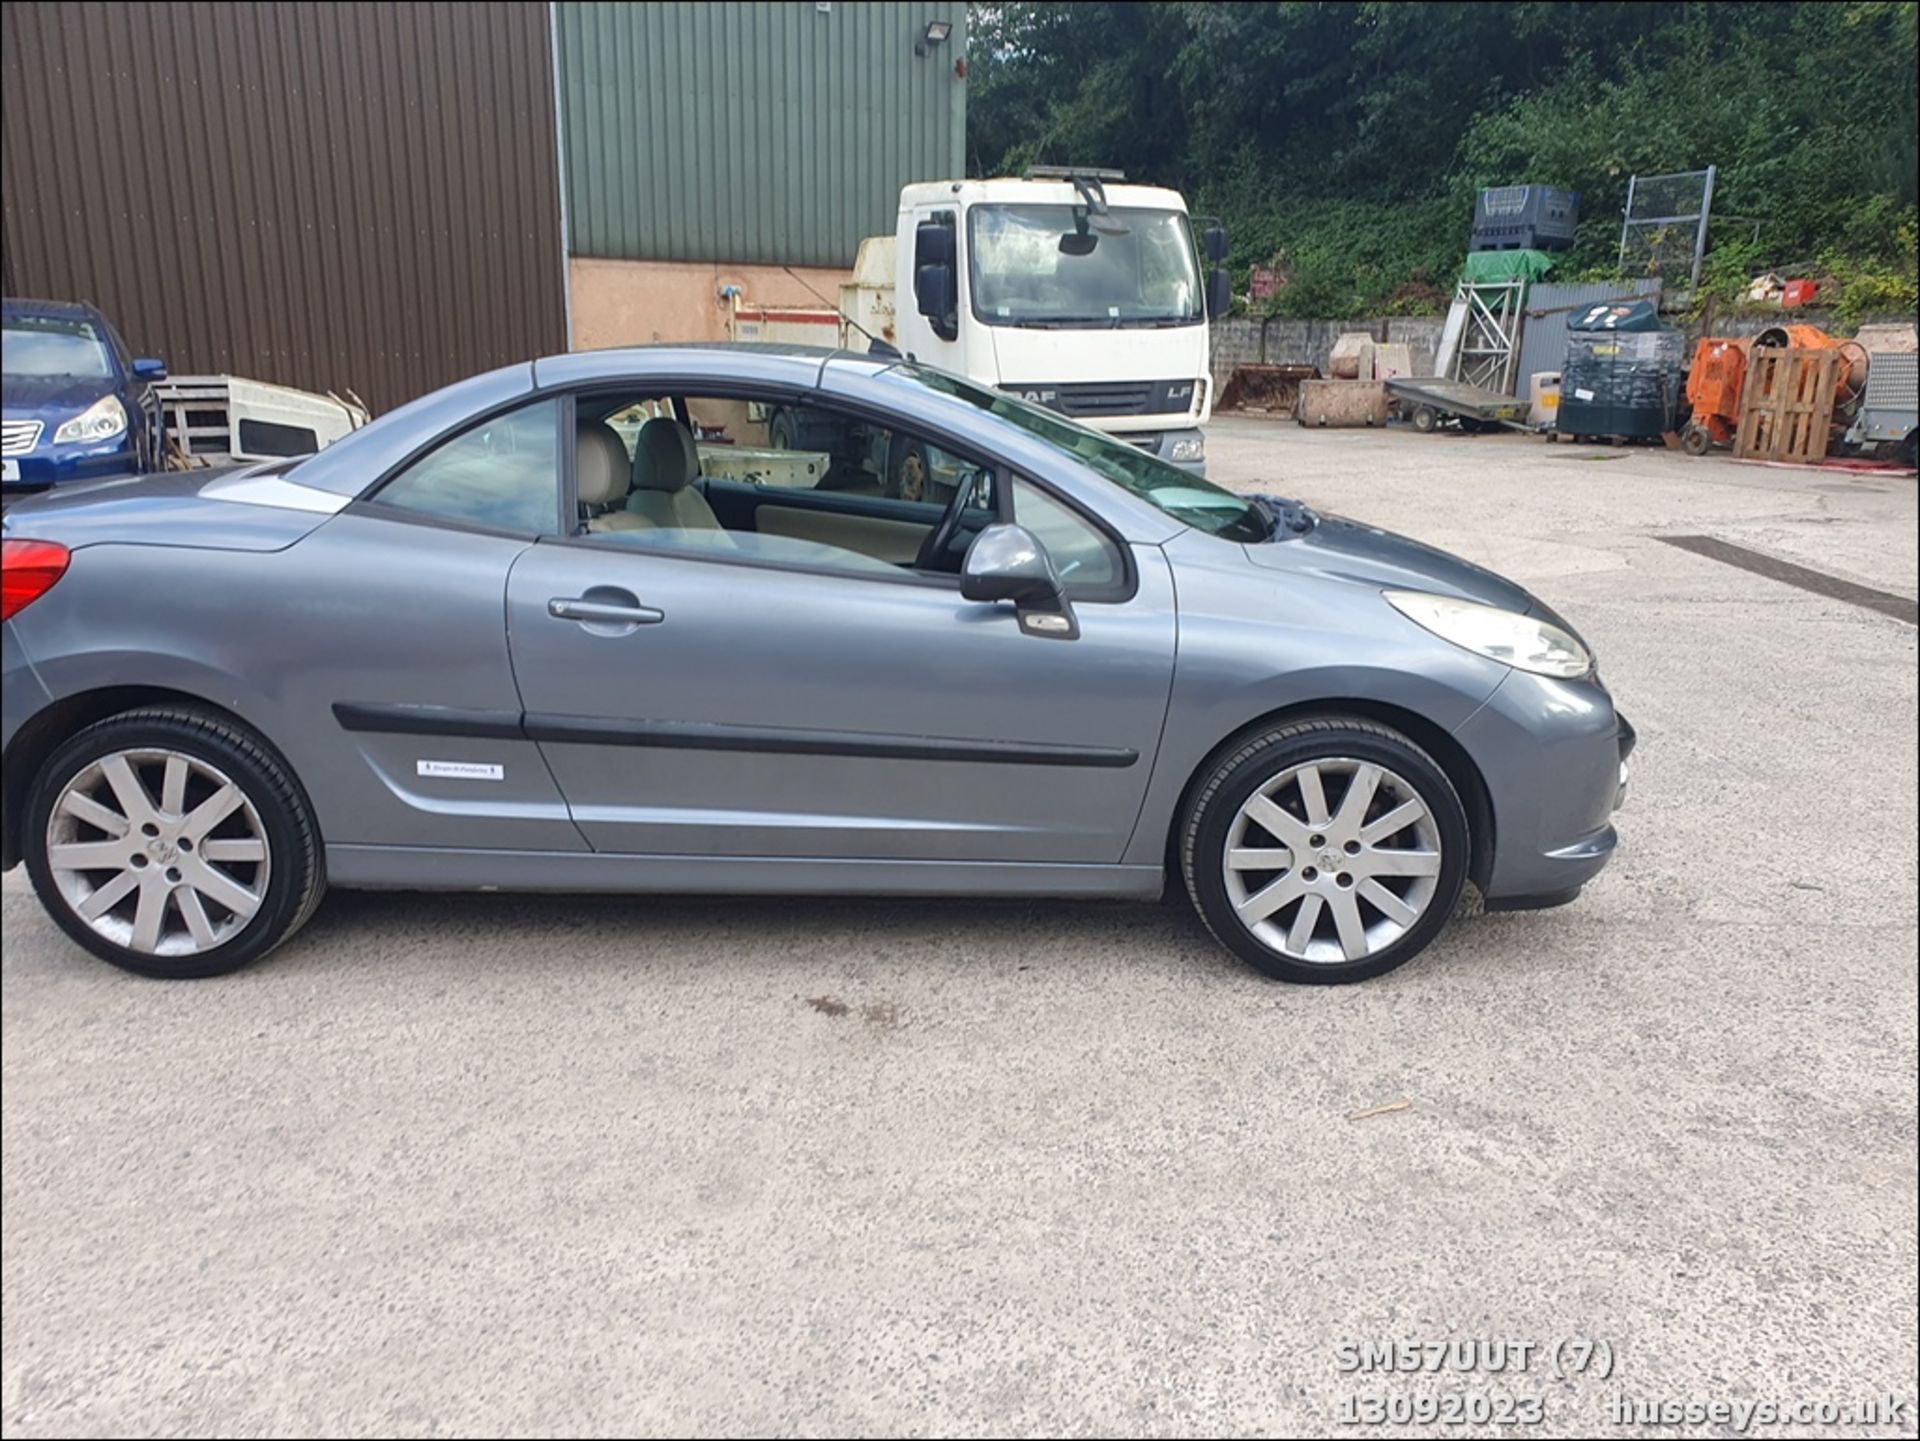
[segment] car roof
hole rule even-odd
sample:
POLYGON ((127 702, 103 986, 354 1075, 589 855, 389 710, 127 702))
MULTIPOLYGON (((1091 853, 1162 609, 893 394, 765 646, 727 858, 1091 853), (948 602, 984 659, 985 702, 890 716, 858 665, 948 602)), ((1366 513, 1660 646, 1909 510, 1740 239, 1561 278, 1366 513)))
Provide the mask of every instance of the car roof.
POLYGON ((8 317, 27 316, 79 320, 104 320, 102 313, 94 306, 87 302, 14 297, 7 297, 0 301, 0 307, 8 317))
POLYGON ((875 372, 897 361, 897 357, 878 357, 826 347, 776 343, 681 342, 572 352, 545 357, 533 362, 536 388, 628 379, 638 374, 778 383, 814 388, 826 366, 875 372))

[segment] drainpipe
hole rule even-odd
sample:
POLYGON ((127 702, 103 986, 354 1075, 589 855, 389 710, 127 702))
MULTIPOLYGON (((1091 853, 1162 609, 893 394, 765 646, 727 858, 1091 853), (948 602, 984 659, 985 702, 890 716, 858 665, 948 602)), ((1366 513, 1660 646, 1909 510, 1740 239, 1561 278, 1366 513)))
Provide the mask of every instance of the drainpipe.
POLYGON ((560 239, 560 262, 563 297, 563 318, 566 351, 573 351, 573 311, 570 268, 569 177, 566 137, 559 11, 559 3, 549 3, 550 39, 553 77, 560 239))

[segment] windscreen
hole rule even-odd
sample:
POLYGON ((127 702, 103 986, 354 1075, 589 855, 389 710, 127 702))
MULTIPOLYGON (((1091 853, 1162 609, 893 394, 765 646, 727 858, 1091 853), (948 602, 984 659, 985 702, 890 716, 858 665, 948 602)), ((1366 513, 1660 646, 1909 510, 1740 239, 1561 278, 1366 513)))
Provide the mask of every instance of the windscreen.
POLYGON ((1085 205, 975 205, 969 219, 973 309, 978 319, 988 324, 1045 328, 1151 327, 1196 324, 1203 320, 1203 294, 1187 215, 1176 210, 1116 207, 1104 224, 1091 222, 1085 205), (1126 233, 1111 234, 1116 222, 1126 233))
POLYGON ((36 316, 9 316, 4 323, 2 350, 4 375, 19 377, 48 377, 111 378, 114 372, 106 343, 95 327, 86 321, 36 316))
POLYGON ((943 371, 903 363, 889 369, 887 374, 966 402, 1060 450, 1185 525, 1228 540, 1255 543, 1269 539, 1273 530, 1263 511, 1245 499, 1125 443, 996 390, 979 386, 943 371))

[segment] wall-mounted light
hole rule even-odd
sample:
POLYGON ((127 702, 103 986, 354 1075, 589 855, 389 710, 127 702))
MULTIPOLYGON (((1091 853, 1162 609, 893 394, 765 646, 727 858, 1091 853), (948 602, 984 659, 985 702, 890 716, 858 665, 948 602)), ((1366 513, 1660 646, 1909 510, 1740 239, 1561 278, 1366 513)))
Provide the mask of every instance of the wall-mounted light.
POLYGON ((932 48, 943 44, 949 39, 952 29, 951 21, 934 20, 927 23, 921 37, 915 42, 914 53, 918 56, 925 57, 932 48))

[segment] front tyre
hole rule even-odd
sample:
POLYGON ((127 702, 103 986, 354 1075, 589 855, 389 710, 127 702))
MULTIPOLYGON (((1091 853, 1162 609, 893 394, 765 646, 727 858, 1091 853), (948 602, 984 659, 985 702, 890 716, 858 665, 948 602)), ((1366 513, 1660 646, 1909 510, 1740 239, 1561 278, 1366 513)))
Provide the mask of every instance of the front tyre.
POLYGON ((324 890, 323 857, 309 805, 296 781, 260 739, 233 722, 189 710, 153 707, 99 721, 58 748, 42 766, 30 790, 24 837, 28 870, 42 904, 63 931, 94 954, 129 971, 160 978, 206 977, 238 969, 280 945, 308 919, 324 890))
POLYGON ((1411 960, 1437 936, 1456 906, 1466 875, 1470 839, 1464 807, 1447 776, 1428 754, 1399 732, 1356 716, 1289 723, 1250 737, 1204 776, 1183 818, 1180 853, 1183 875, 1195 906, 1215 937, 1270 978, 1307 983, 1345 983, 1383 974, 1411 960))

